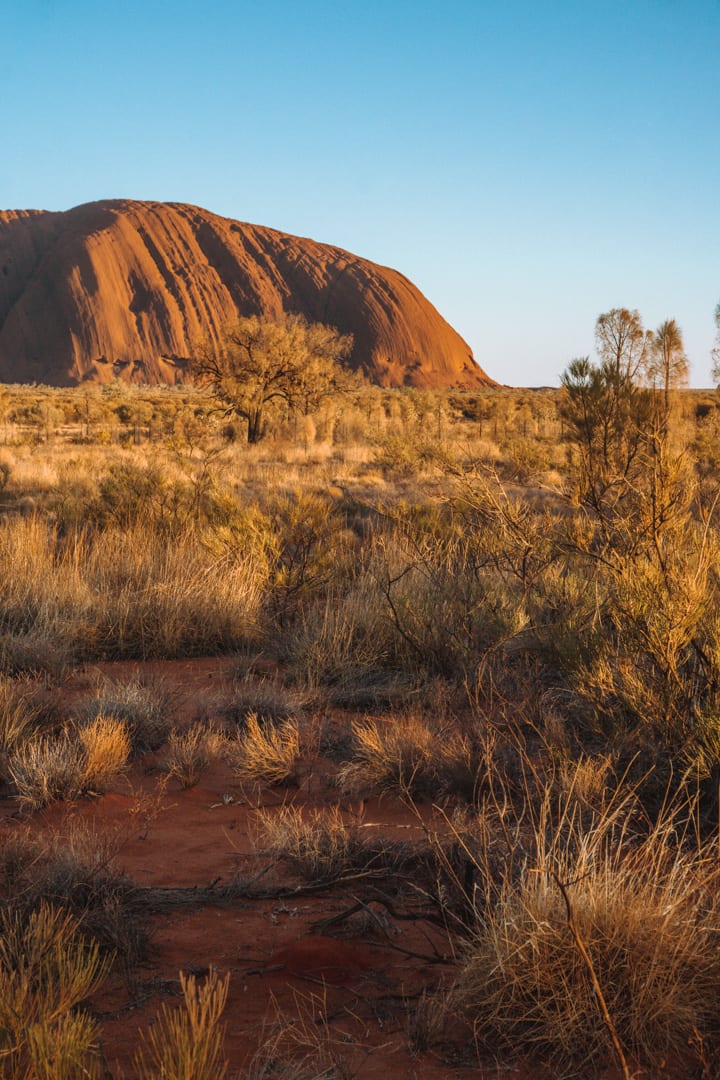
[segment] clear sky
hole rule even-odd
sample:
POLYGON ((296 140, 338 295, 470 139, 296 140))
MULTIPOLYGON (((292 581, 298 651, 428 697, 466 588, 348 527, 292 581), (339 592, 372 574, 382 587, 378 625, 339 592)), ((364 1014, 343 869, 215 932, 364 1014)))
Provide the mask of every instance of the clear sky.
POLYGON ((592 352, 596 315, 618 305, 638 309, 650 329, 674 316, 684 332, 694 386, 709 385, 714 306, 720 299, 720 0, 297 0, 0 0, 0 208, 64 209, 99 198, 124 197, 190 202, 221 214, 332 243, 406 273, 469 342, 479 363, 496 379, 515 385, 555 384, 570 358, 592 352))

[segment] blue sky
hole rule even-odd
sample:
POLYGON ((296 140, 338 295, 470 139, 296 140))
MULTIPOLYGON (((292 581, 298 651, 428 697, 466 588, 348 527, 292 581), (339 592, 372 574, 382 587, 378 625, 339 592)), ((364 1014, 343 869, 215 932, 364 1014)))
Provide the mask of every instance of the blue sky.
POLYGON ((406 273, 468 341, 487 373, 512 385, 555 384, 570 358, 592 352, 594 319, 613 306, 637 307, 650 328, 673 316, 683 329, 695 386, 709 385, 714 306, 720 299, 720 0, 515 0, 484 2, 410 0, 204 1, 0 0, 0 104, 4 123, 0 148, 0 208, 64 209, 95 199, 121 196, 195 203, 221 214, 333 243, 406 273))

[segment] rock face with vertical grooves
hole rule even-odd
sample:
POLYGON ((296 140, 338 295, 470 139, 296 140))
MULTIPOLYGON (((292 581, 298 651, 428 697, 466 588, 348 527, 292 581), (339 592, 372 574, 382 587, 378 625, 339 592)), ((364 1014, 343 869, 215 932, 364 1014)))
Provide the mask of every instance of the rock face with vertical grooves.
POLYGON ((176 382, 183 378, 178 360, 190 356, 195 342, 206 337, 217 341, 225 325, 240 315, 298 313, 355 335, 351 364, 382 386, 473 387, 493 384, 473 359, 470 348, 405 276, 336 248, 267 228, 226 219, 190 205, 114 200, 84 204, 66 212, 0 211, 0 381, 71 385, 86 381, 107 382, 118 376, 129 381, 149 383, 176 382))

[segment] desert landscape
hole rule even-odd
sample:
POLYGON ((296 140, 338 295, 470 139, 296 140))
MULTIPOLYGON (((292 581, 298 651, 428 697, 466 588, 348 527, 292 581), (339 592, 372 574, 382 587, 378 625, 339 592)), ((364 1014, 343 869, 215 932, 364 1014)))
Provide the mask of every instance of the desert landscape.
POLYGON ((4 5, 0 193, 0 1080, 720 1080, 720 139, 720 3, 712 0, 369 2, 36 0, 4 5))
POLYGON ((356 377, 330 386, 317 356, 312 369, 324 390, 308 407, 288 393, 263 401, 263 423, 249 442, 247 393, 266 384, 246 371, 241 395, 229 375, 250 329, 256 358, 269 322, 273 343, 339 342, 334 334, 311 337, 307 321, 240 319, 226 341, 221 372, 189 367, 175 386, 85 382, 73 387, 6 385, 0 403, 1 530, 0 709, 3 1069, 9 1077, 213 1077, 715 1076, 718 1068, 718 696, 720 692, 716 500, 720 451, 720 415, 714 393, 683 389, 683 345, 668 323, 649 335, 636 312, 616 308, 596 321, 598 360, 571 363, 559 389, 381 387, 356 377))

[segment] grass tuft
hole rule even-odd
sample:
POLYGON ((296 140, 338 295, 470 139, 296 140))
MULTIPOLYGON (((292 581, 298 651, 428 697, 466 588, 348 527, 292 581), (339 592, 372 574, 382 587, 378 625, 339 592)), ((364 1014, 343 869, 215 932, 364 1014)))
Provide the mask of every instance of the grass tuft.
POLYGON ((146 679, 139 675, 124 680, 103 679, 94 696, 80 703, 76 710, 76 716, 79 724, 94 720, 99 715, 121 721, 126 725, 133 752, 156 750, 165 742, 171 729, 170 704, 169 696, 160 683, 146 679))
POLYGON ((77 735, 83 753, 84 761, 83 789, 89 793, 102 793, 125 770, 131 751, 131 740, 125 723, 113 717, 98 715, 90 724, 79 729, 77 735))
POLYGON ((205 983, 199 986, 194 976, 180 972, 180 984, 184 999, 184 1009, 170 1010, 164 1005, 154 1026, 140 1033, 140 1048, 134 1060, 138 1080, 209 1080, 222 1080, 227 1070, 223 1057, 224 1028, 219 1021, 226 1004, 229 982, 229 974, 222 980, 211 967, 205 983))
POLYGON ((339 773, 339 782, 342 789, 349 793, 368 791, 399 794, 411 798, 449 794, 471 799, 477 796, 486 769, 487 751, 482 742, 455 731, 439 730, 422 716, 413 713, 383 719, 369 718, 353 723, 353 739, 352 760, 343 765, 339 773))
POLYGON ((563 1075, 573 1073, 581 1059, 587 1069, 599 1068, 616 1052, 613 1030, 626 1057, 650 1064, 660 1054, 683 1055, 694 1041, 709 1039, 720 1021, 720 957, 715 946, 720 928, 720 877, 715 850, 688 847, 683 841, 687 811, 669 814, 642 841, 632 843, 627 833, 628 799, 586 821, 579 804, 567 804, 558 821, 547 800, 535 821, 531 844, 521 844, 522 858, 509 858, 502 871, 477 855, 475 869, 478 885, 476 926, 452 996, 453 1007, 471 1020, 478 1038, 488 1045, 552 1060, 563 1075))
POLYGON ((217 726, 199 721, 184 731, 173 730, 170 734, 165 761, 168 776, 177 780, 184 790, 195 786, 212 761, 222 757, 226 752, 229 740, 225 733, 217 726))
POLYGON ((78 1076, 100 1078, 101 1070, 96 1056, 97 1032, 95 1024, 87 1014, 73 1012, 79 1004, 97 990, 107 974, 109 961, 101 957, 98 945, 86 941, 78 935, 76 922, 69 914, 43 904, 27 918, 22 911, 5 910, 0 915, 0 1045, 5 1077, 32 1077, 38 1080, 69 1080, 78 1076))
POLYGON ((290 783, 296 779, 301 750, 298 722, 292 719, 275 726, 263 725, 253 713, 247 717, 245 728, 229 745, 229 755, 235 774, 240 780, 273 785, 290 783))

